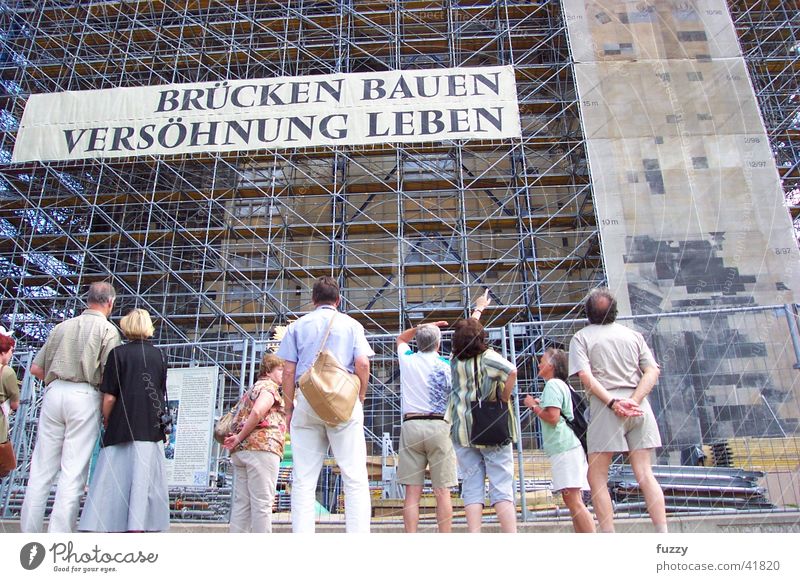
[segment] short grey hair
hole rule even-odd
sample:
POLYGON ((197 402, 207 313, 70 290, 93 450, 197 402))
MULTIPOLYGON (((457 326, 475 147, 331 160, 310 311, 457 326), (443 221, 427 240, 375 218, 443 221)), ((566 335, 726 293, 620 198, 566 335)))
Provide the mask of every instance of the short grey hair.
POLYGON ((440 343, 441 337, 441 331, 439 327, 431 324, 425 324, 418 327, 415 336, 419 352, 432 352, 436 351, 440 343))
POLYGON ((107 282, 93 282, 90 286, 86 296, 86 302, 90 304, 105 304, 116 298, 116 292, 113 286, 107 282))
POLYGON ((551 347, 545 351, 545 355, 548 359, 549 363, 553 366, 554 376, 555 377, 567 383, 569 377, 568 370, 568 359, 567 354, 563 350, 551 347))

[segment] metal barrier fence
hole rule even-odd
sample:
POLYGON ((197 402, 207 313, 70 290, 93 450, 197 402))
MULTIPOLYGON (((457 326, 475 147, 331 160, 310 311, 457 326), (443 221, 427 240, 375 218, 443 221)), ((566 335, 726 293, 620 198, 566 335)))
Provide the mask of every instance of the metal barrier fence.
MULTIPOLYGON (((663 446, 658 452, 659 476, 670 512, 702 513, 752 509, 795 510, 800 506, 800 435, 797 428, 800 415, 800 378, 798 370, 797 306, 787 306, 674 313, 619 318, 619 322, 643 333, 661 367, 660 379, 649 397, 659 425, 663 446), (742 473, 729 473, 733 467, 742 473)), ((548 346, 567 349, 574 333, 586 324, 585 319, 513 324, 509 326, 510 352, 519 369, 518 394, 541 392, 542 382, 536 373, 536 360, 548 346)), ((631 489, 633 478, 615 480, 614 473, 609 481, 618 512, 644 513, 641 495, 631 489)), ((525 413, 521 419, 524 451, 535 450, 540 442, 539 421, 525 413)), ((525 463, 519 479, 545 480, 540 464, 530 463, 534 474, 525 474, 525 463)), ((523 517, 542 516, 522 504, 523 517)), ((619 476, 628 469, 620 464, 614 468, 619 476)))
MULTIPOLYGON (((650 399, 660 427, 664 447, 657 452, 657 475, 666 493, 669 511, 698 513, 757 510, 794 511, 800 507, 800 431, 800 382, 797 377, 800 354, 797 307, 788 306, 675 313, 619 318, 621 323, 642 331, 663 371, 650 399)), ((572 335, 587 322, 576 320, 517 323, 489 330, 491 345, 516 364, 519 372, 514 401, 521 438, 515 447, 519 508, 523 520, 561 518, 568 515, 549 491, 550 465, 541 450, 540 421, 519 406, 523 395, 540 393, 543 383, 537 375, 537 358, 550 346, 567 349, 572 335)), ((395 335, 373 335, 368 338, 376 354, 372 360, 370 388, 365 405, 365 420, 375 521, 401 521, 402 491, 393 478, 401 418, 399 377, 395 335)), ((216 417, 229 408, 256 377, 260 358, 271 342, 239 341, 162 345, 172 369, 212 364, 220 367, 219 385, 216 397, 216 417)), ((11 420, 11 435, 20 467, 0 484, 0 518, 16 518, 24 493, 41 401, 37 380, 22 372, 22 404, 11 420)), ((231 491, 231 469, 226 453, 213 443, 207 486, 171 488, 173 521, 228 521, 231 491)), ((343 502, 341 480, 332 458, 324 466, 317 492, 319 522, 341 522, 343 502)), ((640 496, 621 457, 609 480, 618 514, 639 515, 645 510, 640 496)), ((275 522, 289 522, 290 468, 284 465, 280 472, 275 522)), ((17 371, 28 370, 33 353, 18 352, 12 364, 17 371)), ((443 334, 442 354, 449 353, 449 333, 443 334)))

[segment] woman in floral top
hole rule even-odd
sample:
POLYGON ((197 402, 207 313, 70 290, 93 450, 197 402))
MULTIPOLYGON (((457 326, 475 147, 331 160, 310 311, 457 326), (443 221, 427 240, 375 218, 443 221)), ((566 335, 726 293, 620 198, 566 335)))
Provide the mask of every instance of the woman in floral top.
POLYGON ((286 427, 284 401, 279 389, 283 371, 283 360, 272 353, 266 353, 262 358, 258 380, 242 398, 242 403, 236 419, 235 425, 239 430, 225 438, 223 446, 231 452, 231 459, 234 469, 234 488, 230 524, 230 533, 270 533, 272 508, 276 490, 279 465, 284 453, 284 438, 286 427))

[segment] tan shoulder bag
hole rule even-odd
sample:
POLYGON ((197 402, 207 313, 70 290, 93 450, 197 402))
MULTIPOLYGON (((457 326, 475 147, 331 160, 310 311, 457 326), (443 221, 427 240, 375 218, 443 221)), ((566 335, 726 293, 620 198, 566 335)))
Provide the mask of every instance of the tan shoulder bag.
POLYGON ((355 374, 351 374, 337 359, 331 351, 324 349, 337 312, 332 317, 321 343, 313 365, 299 378, 299 386, 304 396, 314 411, 327 425, 334 426, 350 420, 360 389, 360 380, 355 374))

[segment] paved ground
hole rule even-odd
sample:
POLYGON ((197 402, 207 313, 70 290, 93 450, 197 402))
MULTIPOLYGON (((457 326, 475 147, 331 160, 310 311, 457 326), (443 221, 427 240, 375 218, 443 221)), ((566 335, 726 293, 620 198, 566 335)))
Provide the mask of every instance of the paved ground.
MULTIPOLYGON (((800 533, 800 511, 790 513, 758 513, 739 515, 684 517, 672 517, 669 521, 670 532, 678 533, 800 533)), ((562 533, 571 532, 571 523, 567 520, 542 520, 518 525, 519 531, 525 533, 562 533)), ((227 533, 227 524, 175 523, 170 529, 170 533, 227 533)), ((617 524, 617 531, 621 533, 640 533, 653 532, 648 519, 618 519, 617 524)), ((399 533, 403 532, 401 523, 381 523, 373 525, 373 533, 399 533)), ((19 522, 15 520, 0 520, 0 533, 19 533, 19 522)), ((319 532, 334 533, 344 533, 344 524, 324 524, 317 527, 319 532)), ((276 523, 273 530, 282 533, 289 533, 290 527, 289 523, 276 523)), ((485 533, 499 531, 498 525, 489 523, 484 528, 485 533)), ((425 524, 419 529, 423 532, 433 532, 436 528, 432 525, 425 524)), ((456 523, 453 531, 464 532, 466 526, 462 523, 456 523)))

